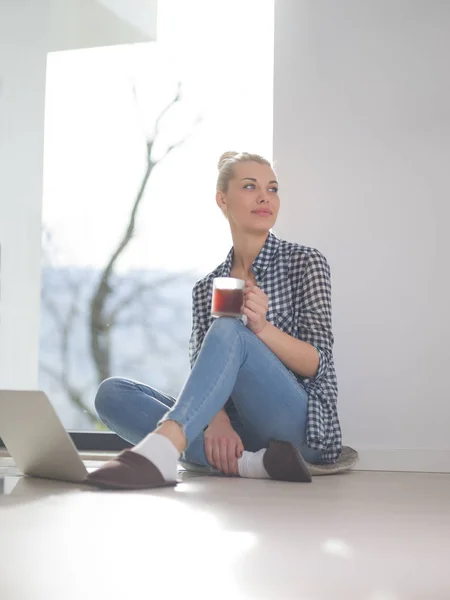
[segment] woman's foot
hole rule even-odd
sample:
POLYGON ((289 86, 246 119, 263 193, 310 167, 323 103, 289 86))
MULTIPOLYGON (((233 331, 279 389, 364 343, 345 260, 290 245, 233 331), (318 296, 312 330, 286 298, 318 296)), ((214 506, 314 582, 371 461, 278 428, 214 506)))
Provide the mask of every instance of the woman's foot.
MULTIPOLYGON (((119 456, 87 476, 86 482, 95 486, 108 489, 120 489, 124 490, 149 489, 176 485, 178 450, 167 437, 154 433, 146 437, 143 447, 139 444, 131 450, 125 450, 119 456)), ((312 478, 305 462, 299 452, 291 443, 287 442, 272 440, 268 448, 255 453, 244 452, 244 456, 238 460, 239 476, 246 478, 269 478, 274 480, 294 482, 311 482, 312 478)))
POLYGON ((177 463, 179 452, 169 439, 157 433, 151 433, 143 441, 132 449, 123 451, 120 455, 86 477, 86 482, 101 488, 130 490, 137 489, 149 489, 176 485, 177 471, 177 463))
POLYGON ((264 467, 271 478, 276 480, 294 482, 311 482, 312 478, 307 466, 303 458, 300 453, 291 443, 282 441, 273 440, 269 443, 269 447, 266 451, 263 458, 264 467))
POLYGON ((280 441, 272 440, 267 448, 254 453, 244 451, 243 455, 238 461, 239 476, 246 478, 269 478, 274 480, 294 482, 311 482, 312 478, 306 464, 298 450, 291 443, 280 441))

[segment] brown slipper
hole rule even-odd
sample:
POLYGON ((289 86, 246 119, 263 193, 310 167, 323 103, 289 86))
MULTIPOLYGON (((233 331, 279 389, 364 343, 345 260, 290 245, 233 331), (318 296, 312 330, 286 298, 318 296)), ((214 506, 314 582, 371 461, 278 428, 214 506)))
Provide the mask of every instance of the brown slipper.
POLYGON ((272 479, 276 480, 294 482, 311 482, 312 478, 310 473, 304 460, 296 448, 291 443, 282 441, 273 440, 269 442, 269 447, 264 454, 263 459, 264 468, 272 479))
POLYGON ((151 461, 139 454, 129 450, 125 450, 115 458, 107 463, 102 467, 91 473, 85 479, 86 483, 102 488, 128 490, 149 489, 170 486, 175 486, 177 482, 169 482, 164 479, 161 473, 151 461))

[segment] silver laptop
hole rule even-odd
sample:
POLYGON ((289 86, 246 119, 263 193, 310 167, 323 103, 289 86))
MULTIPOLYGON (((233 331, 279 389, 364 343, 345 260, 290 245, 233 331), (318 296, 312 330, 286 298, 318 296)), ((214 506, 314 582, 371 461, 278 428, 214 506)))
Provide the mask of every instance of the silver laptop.
POLYGON ((0 390, 0 437, 14 460, 16 465, 22 473, 29 476, 60 480, 79 483, 83 481, 88 472, 75 446, 63 426, 46 394, 40 391, 8 391, 0 390))

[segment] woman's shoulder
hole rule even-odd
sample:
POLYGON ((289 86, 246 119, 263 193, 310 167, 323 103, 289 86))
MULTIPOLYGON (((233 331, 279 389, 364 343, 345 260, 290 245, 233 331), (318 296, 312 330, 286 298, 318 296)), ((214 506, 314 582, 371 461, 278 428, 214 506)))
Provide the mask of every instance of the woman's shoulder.
POLYGON ((223 264, 221 264, 215 269, 200 279, 195 282, 193 289, 193 295, 194 299, 200 295, 205 294, 203 293, 208 293, 211 288, 214 278, 218 277, 222 274, 223 264))
POLYGON ((291 265, 300 266, 306 266, 310 264, 319 264, 328 265, 328 262, 324 254, 316 248, 285 240, 280 239, 280 249, 283 255, 283 258, 287 259, 291 265))

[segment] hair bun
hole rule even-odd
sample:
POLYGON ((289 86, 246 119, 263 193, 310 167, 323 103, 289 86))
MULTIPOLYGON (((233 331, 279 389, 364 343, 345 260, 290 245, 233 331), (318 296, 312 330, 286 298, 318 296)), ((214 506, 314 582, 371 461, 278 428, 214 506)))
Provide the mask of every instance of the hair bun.
POLYGON ((233 151, 228 151, 226 152, 225 152, 221 155, 217 165, 219 172, 224 165, 226 161, 235 157, 240 153, 233 151))

